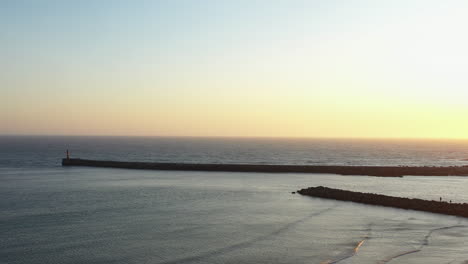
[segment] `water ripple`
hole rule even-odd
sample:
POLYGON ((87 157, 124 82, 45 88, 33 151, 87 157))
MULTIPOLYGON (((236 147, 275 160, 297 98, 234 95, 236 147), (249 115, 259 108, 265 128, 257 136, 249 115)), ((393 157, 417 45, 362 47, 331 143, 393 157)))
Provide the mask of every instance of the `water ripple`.
POLYGON ((429 244, 429 240, 433 233, 437 231, 443 230, 447 230, 449 229, 466 227, 467 226, 459 225, 454 225, 452 226, 451 226, 436 228, 429 230, 429 231, 422 241, 422 242, 418 248, 416 249, 400 253, 383 260, 379 261, 378 264, 383 264, 388 263, 400 257, 412 254, 419 252, 426 246, 429 244))
POLYGON ((326 213, 331 210, 335 209, 337 205, 312 213, 305 217, 295 221, 291 222, 276 230, 268 234, 246 241, 231 245, 226 247, 203 253, 199 255, 172 260, 159 263, 162 264, 179 264, 191 262, 200 261, 207 258, 219 255, 223 255, 232 251, 240 249, 249 247, 252 245, 261 241, 267 240, 279 235, 295 226, 308 220, 311 218, 319 216, 326 213))

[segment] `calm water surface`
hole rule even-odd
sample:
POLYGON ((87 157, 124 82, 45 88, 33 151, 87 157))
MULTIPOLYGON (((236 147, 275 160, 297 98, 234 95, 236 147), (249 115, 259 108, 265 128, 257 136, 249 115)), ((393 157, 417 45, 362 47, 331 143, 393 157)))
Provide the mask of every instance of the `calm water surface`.
POLYGON ((57 160, 63 156, 63 149, 70 148, 73 154, 87 158, 153 160, 159 161, 226 162, 288 164, 320 162, 330 164, 380 164, 389 156, 391 162, 396 162, 413 153, 420 155, 411 159, 411 164, 462 164, 468 150, 467 143, 417 142, 383 142, 372 141, 356 142, 308 141, 303 144, 287 142, 233 140, 222 143, 221 138, 205 143, 189 138, 176 143, 177 139, 55 138, 32 138, 0 137, 0 263, 364 263, 465 263, 468 259, 468 220, 463 218, 326 200, 294 195, 290 192, 304 187, 321 185, 359 191, 374 192, 398 196, 432 199, 442 198, 460 202, 468 202, 468 177, 414 177, 396 178, 356 177, 316 174, 281 174, 202 172, 172 172, 85 168, 62 168, 57 160), (342 153, 334 153, 340 148, 352 153, 348 156, 342 153), (141 157, 138 151, 134 146, 141 146, 141 157), (396 149, 403 149, 401 154, 396 149))

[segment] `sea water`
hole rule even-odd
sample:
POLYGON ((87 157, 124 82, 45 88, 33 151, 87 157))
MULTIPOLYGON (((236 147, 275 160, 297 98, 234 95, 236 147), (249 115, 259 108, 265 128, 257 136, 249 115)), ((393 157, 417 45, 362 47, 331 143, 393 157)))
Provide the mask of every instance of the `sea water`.
POLYGON ((356 191, 379 193, 396 196, 437 200, 441 198, 455 202, 468 202, 468 177, 418 177, 388 178, 318 174, 291 174, 155 171, 75 167, 60 167, 60 161, 66 149, 70 149, 72 157, 119 160, 214 163, 297 164, 398 165, 464 165, 468 156, 468 143, 461 141, 421 141, 253 139, 141 138, 70 137, 0 137, 0 263, 364 263, 468 263, 468 219, 458 217, 305 197, 291 192, 307 187, 320 185, 356 191))

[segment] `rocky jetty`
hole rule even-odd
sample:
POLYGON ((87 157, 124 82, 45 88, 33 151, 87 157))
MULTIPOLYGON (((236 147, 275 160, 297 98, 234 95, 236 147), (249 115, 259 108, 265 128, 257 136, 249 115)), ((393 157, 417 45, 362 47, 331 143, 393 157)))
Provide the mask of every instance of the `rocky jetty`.
POLYGON ((452 203, 437 201, 431 201, 419 199, 402 198, 370 193, 365 193, 342 190, 320 186, 318 187, 311 187, 306 189, 302 189, 296 192, 302 195, 344 201, 348 201, 365 204, 382 206, 422 211, 440 214, 468 217, 468 203, 452 203))
POLYGON ((414 176, 468 176, 468 166, 454 167, 410 167, 388 166, 332 166, 294 165, 266 165, 244 164, 202 164, 180 163, 168 163, 136 162, 109 161, 69 158, 62 159, 62 166, 81 166, 100 167, 119 168, 136 169, 159 170, 201 171, 248 172, 281 173, 319 173, 345 175, 359 175, 370 176, 391 177, 414 176))

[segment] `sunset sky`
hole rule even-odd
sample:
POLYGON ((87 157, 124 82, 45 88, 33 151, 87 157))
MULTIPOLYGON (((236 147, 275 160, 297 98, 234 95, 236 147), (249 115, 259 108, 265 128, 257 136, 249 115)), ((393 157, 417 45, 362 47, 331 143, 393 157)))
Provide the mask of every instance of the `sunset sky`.
POLYGON ((115 1, 38 1, 6 0, 0 3, 0 134, 93 135, 297 137, 468 138, 468 1, 393 0, 389 1, 305 0, 264 1, 248 0, 224 1, 219 0, 115 1))

